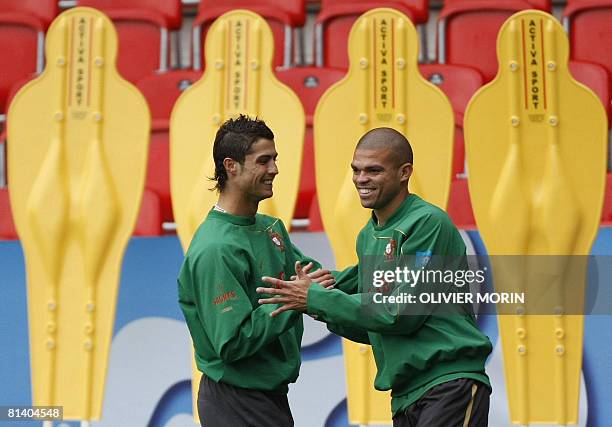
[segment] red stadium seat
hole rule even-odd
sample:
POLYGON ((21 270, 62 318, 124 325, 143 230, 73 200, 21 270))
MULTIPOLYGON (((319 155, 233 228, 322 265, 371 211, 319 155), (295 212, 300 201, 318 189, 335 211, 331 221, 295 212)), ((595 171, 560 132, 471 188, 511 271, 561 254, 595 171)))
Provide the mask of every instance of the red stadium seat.
MULTIPOLYGON (((6 185, 6 153, 7 137, 6 126, 2 127, 2 121, 0 121, 0 130, 2 131, 0 134, 0 188, 6 185)), ((14 83, 10 88, 8 92, 8 96, 6 101, 7 111, 10 106, 11 101, 17 93, 21 88, 23 86, 36 76, 34 75, 30 75, 27 77, 19 80, 14 83)))
POLYGON ((297 67, 288 69, 276 71, 276 77, 293 90, 297 94, 301 101, 306 115, 306 122, 307 126, 313 126, 313 116, 319 99, 330 86, 345 76, 347 70, 341 69, 313 67, 297 67))
POLYGON ((447 210, 454 223, 461 228, 474 228, 475 224, 465 173, 465 150, 463 132, 463 117, 468 104, 472 96, 483 85, 483 76, 476 70, 469 67, 446 64, 423 64, 418 67, 422 75, 432 83, 440 87, 449 99, 455 114, 455 139, 451 188, 447 210))
POLYGON ((612 172, 607 173, 607 182, 606 191, 602 213, 602 222, 606 225, 612 225, 612 172))
POLYGON ((9 193, 7 188, 0 188, 0 240, 13 240, 18 239, 18 237, 13 220, 10 204, 9 197, 9 193))
POLYGON ((7 99, 9 90, 14 83, 31 74, 41 72, 44 64, 44 35, 47 28, 58 12, 58 5, 57 0, 1 0, 0 5, 0 71, 0 115, 4 115, 7 108, 7 99))
POLYGON ((316 194, 311 205, 309 215, 309 222, 308 231, 315 232, 319 232, 324 231, 324 229, 318 201, 316 194))
POLYGON ((177 70, 165 73, 150 75, 138 81, 136 85, 144 95, 148 102, 152 117, 152 131, 149 152, 146 187, 156 193, 159 198, 161 216, 162 222, 173 222, 169 177, 169 119, 174 104, 180 93, 200 78, 201 72, 186 70, 177 70))
POLYGON ((475 229, 476 225, 469 192, 467 179, 454 179, 451 183, 451 191, 447 208, 447 212, 456 226, 462 229, 475 229))
POLYGON ((453 166, 453 177, 464 172, 464 166, 463 116, 469 101, 473 95, 483 84, 483 76, 476 70, 469 67, 446 64, 420 64, 419 69, 424 78, 439 87, 447 96, 452 106, 455 116, 455 146, 453 166))
POLYGON ((455 146, 453 166, 453 177, 456 178, 456 175, 464 172, 464 162, 463 117, 466 108, 469 101, 473 95, 483 84, 483 77, 478 71, 469 67, 446 64, 423 64, 419 66, 421 74, 428 80, 439 87, 447 96, 452 106, 455 116, 455 146))
POLYGON ((0 134, 0 188, 5 188, 7 181, 7 174, 6 163, 7 155, 6 142, 7 132, 5 128, 0 134))
POLYGON ((169 158, 169 135, 168 131, 153 131, 151 135, 146 182, 146 188, 155 192, 159 197, 161 209, 161 217, 163 222, 174 222, 173 216, 170 185, 169 158))
POLYGON ((2 0, 0 3, 0 14, 9 13, 28 15, 35 18, 41 22, 45 30, 59 13, 58 2, 57 0, 2 0))
POLYGON ((170 49, 171 43, 169 31, 179 31, 182 24, 182 17, 181 0, 79 0, 79 6, 88 6, 100 10, 109 16, 116 28, 119 39, 119 50, 117 62, 117 66, 123 77, 130 81, 134 82, 156 70, 163 72, 170 68, 170 49))
POLYGON ((202 75, 202 71, 182 70, 175 70, 165 73, 154 73, 143 78, 136 82, 136 85, 146 98, 151 112, 153 130, 163 130, 167 131, 169 128, 168 121, 175 102, 183 90, 195 83, 202 75))
POLYGON ((501 0, 497 1, 485 0, 447 0, 441 10, 438 23, 437 46, 437 62, 470 66, 479 70, 483 75, 486 82, 492 80, 497 71, 496 46, 497 35, 502 25, 508 17, 521 10, 528 9, 539 9, 549 12, 551 7, 551 0, 501 0))
POLYGON ((606 69, 601 65, 592 63, 577 61, 570 61, 569 65, 570 71, 576 80, 582 83, 591 89, 601 100, 606 110, 610 123, 611 111, 611 96, 610 83, 606 69))
MULTIPOLYGON (((348 55, 347 50, 349 34, 353 24, 359 16, 371 9, 382 7, 387 7, 395 9, 405 14, 415 24, 427 23, 429 10, 427 0, 322 0, 320 13, 317 17, 315 27, 315 65, 320 66, 343 68, 348 68, 348 55)), ((427 45, 423 44, 421 53, 426 56, 425 49, 427 45)))
POLYGON ((262 16, 270 26, 274 37, 275 47, 273 65, 288 67, 293 64, 294 51, 297 57, 296 63, 301 63, 302 49, 300 28, 304 26, 306 18, 305 0, 226 0, 222 2, 207 0, 200 0, 198 14, 193 23, 193 35, 192 39, 194 43, 192 47, 193 61, 193 68, 199 70, 204 68, 204 61, 203 46, 208 29, 215 19, 227 12, 237 9, 246 9, 254 12, 262 16))
POLYGON ((141 206, 135 229, 133 234, 136 236, 158 236, 163 234, 162 226, 161 206, 159 197, 153 190, 145 189, 143 195, 141 206))
POLYGON ((612 51, 610 47, 612 43, 612 0, 568 0, 564 13, 564 25, 569 34, 571 59, 602 64, 606 69, 612 87, 612 51))
POLYGON ((300 187, 294 214, 294 218, 308 218, 310 209, 316 191, 314 161, 313 128, 313 116, 318 100, 331 85, 342 78, 345 74, 344 70, 325 68, 306 67, 302 68, 293 68, 277 71, 276 76, 292 89, 300 97, 306 116, 306 125, 300 187))

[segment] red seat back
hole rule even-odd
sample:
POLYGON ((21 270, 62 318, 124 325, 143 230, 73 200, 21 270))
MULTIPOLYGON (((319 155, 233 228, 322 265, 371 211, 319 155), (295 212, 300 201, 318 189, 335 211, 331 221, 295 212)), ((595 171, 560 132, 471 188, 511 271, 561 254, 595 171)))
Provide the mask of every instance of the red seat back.
POLYGON ((607 173, 607 182, 606 191, 602 213, 602 222, 608 225, 612 225, 612 172, 607 173))
POLYGON ((347 71, 343 69, 316 67, 297 67, 288 69, 275 71, 278 79, 288 86, 297 94, 301 101, 306 115, 306 121, 308 126, 312 126, 312 117, 319 99, 330 86, 344 77, 347 71))
POLYGON ((608 73, 602 65, 592 63, 577 61, 570 61, 569 66, 571 72, 575 79, 590 88, 601 100, 608 115, 609 121, 610 123, 611 111, 611 97, 610 82, 608 73))
POLYGON ((305 24, 306 16, 306 11, 305 0, 225 0, 221 2, 214 0, 200 0, 198 8, 198 15, 206 17, 209 21, 214 19, 229 11, 237 9, 244 9, 251 10, 257 13, 258 9, 263 12, 262 16, 269 13, 273 16, 277 16, 275 12, 282 12, 287 18, 283 18, 283 22, 292 27, 300 27, 305 24))
POLYGON ((147 100, 151 114, 152 120, 152 128, 155 130, 169 130, 168 121, 175 102, 183 91, 197 81, 202 75, 202 71, 184 70, 174 70, 164 73, 153 73, 137 81, 136 85, 143 94, 147 100))
POLYGON ((159 199, 161 220, 165 222, 173 222, 173 217, 169 178, 169 119, 175 102, 182 92, 201 77, 202 72, 189 70, 177 70, 165 73, 150 75, 138 81, 136 85, 141 91, 147 100, 152 115, 152 131, 149 152, 146 187, 156 193, 159 199))
POLYGON ((446 64, 420 64, 419 69, 424 78, 439 87, 447 96, 452 106, 455 117, 455 138, 453 164, 453 178, 464 171, 464 162, 465 158, 463 134, 463 118, 465 110, 469 101, 473 95, 483 84, 483 76, 476 70, 468 67, 446 64))
POLYGON ((473 95, 483 85, 483 77, 477 70, 468 67, 446 64, 421 64, 419 69, 423 77, 439 87, 447 96, 452 106, 455 117, 455 138, 453 158, 453 168, 451 188, 447 210, 456 225, 462 228, 473 228, 475 223, 468 191, 466 177, 461 175, 464 173, 465 151, 463 132, 463 117, 468 104, 473 95))
POLYGON ((468 186, 468 181, 465 179, 456 179, 451 182, 451 188, 447 211, 453 222, 458 228, 465 229, 476 229, 476 223, 473 212, 468 186))
POLYGON ((5 114, 8 108, 8 98, 11 87, 18 81, 36 72, 37 64, 37 32, 30 28, 19 25, 9 25, 0 23, 0 70, 0 114, 5 114))
POLYGON ((79 0, 79 5, 92 7, 107 13, 112 13, 116 11, 129 10, 135 15, 140 11, 148 11, 163 16, 167 23, 169 30, 180 30, 182 23, 182 6, 181 1, 171 0, 79 0))
POLYGON ((612 87, 612 51, 610 47, 612 43, 612 0, 568 0, 564 15, 569 24, 570 52, 571 58, 575 60, 592 62, 601 64, 606 68, 612 87))
POLYGON ((399 7, 409 11, 409 17, 413 18, 415 24, 426 23, 429 16, 429 5, 427 0, 339 0, 321 0, 321 13, 327 14, 334 10, 352 11, 353 14, 358 13, 359 15, 364 13, 371 9, 385 7, 399 7))
POLYGON ((310 210, 309 215, 309 222, 308 231, 315 232, 319 232, 324 231, 324 228, 321 215, 319 206, 318 199, 315 194, 310 210))
POLYGON ((454 112, 457 125, 463 127, 463 115, 469 102, 474 94, 484 83, 483 77, 479 71, 471 67, 448 64, 440 64, 432 63, 430 64, 419 64, 419 70, 424 78, 440 88, 447 96, 452 106, 454 112))
POLYGON ((280 80, 291 88, 300 97, 306 116, 306 124, 300 185, 294 213, 294 218, 305 218, 309 217, 312 202, 316 192, 313 132, 313 115, 319 99, 331 85, 342 78, 345 74, 345 70, 309 67, 295 68, 277 71, 276 75, 280 80))
POLYGON ((0 4, 0 14, 9 13, 23 14, 40 19, 46 29, 59 13, 58 0, 2 0, 0 4))
POLYGON ((2 0, 0 6, 0 114, 4 114, 7 109, 7 99, 10 88, 16 82, 37 71, 37 66, 42 66, 42 35, 58 12, 58 5, 57 0, 2 0))
POLYGON ((79 0, 79 5, 92 7, 100 10, 107 14, 114 24, 119 38, 119 48, 117 60, 117 67, 122 76, 133 83, 159 69, 165 70, 169 68, 171 42, 167 31, 180 29, 182 21, 181 6, 180 0, 149 1, 139 0, 122 1, 118 0, 79 0), (163 43, 166 54, 162 59, 161 49, 163 43), (167 34, 164 42, 162 34, 167 34))
POLYGON ((174 221, 172 207, 170 183, 169 160, 169 135, 168 131, 159 130, 152 132, 150 141, 146 185, 147 188, 155 192, 159 197, 161 218, 163 222, 170 222, 174 221))
POLYGON ((438 39, 438 62, 470 66, 479 70, 487 81, 493 80, 497 72, 496 42, 498 33, 505 20, 520 10, 535 9, 550 11, 550 0, 501 0, 497 1, 487 0, 447 0, 440 14, 438 28, 444 28, 444 39, 438 39))
POLYGON ((0 240, 13 240, 18 239, 18 237, 13 220, 10 204, 8 188, 0 188, 0 240))
POLYGON ((348 38, 354 22, 364 13, 372 9, 383 7, 393 8, 403 13, 416 24, 427 22, 429 12, 427 0, 322 0, 321 9, 316 21, 318 29, 315 51, 316 63, 320 66, 342 68, 346 69, 349 65, 348 58, 348 38))
POLYGON ((136 236, 158 236, 162 234, 162 226, 161 209, 159 197, 153 190, 145 189, 143 195, 141 206, 135 229, 133 234, 136 236))
MULTIPOLYGON (((194 27, 201 28, 200 37, 199 62, 202 66, 194 68, 204 69, 205 62, 203 46, 208 29, 215 19, 227 12, 237 9, 245 9, 257 13, 267 21, 273 33, 275 47, 274 49, 273 66, 277 67, 285 65, 285 43, 289 43, 284 32, 288 28, 298 28, 304 26, 306 19, 306 13, 305 0, 225 0, 221 2, 210 0, 200 0, 197 17, 194 21, 194 27)), ((193 49, 194 55, 198 49, 193 49)), ((292 52, 292 47, 287 50, 292 52)), ((295 44, 291 40, 291 45, 295 44)))

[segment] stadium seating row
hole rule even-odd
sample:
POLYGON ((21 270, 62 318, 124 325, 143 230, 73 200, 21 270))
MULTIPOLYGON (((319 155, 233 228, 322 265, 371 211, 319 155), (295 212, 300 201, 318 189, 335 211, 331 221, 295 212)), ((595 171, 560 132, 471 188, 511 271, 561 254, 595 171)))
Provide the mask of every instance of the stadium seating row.
MULTIPOLYGON (((163 72, 169 69, 172 55, 179 55, 178 43, 172 46, 170 33, 180 30, 182 23, 181 0, 78 0, 77 5, 94 7, 103 11, 114 21, 121 41, 117 67, 126 79, 135 82, 157 70, 163 72)), ((486 83, 494 77, 497 67, 495 48, 496 36, 501 24, 514 13, 523 9, 534 8, 550 12, 551 0, 446 0, 440 13, 437 24, 438 28, 436 62, 474 67, 482 74, 486 83)), ((0 81, 0 113, 6 111, 6 99, 12 84, 42 69, 44 32, 58 12, 58 0, 4 0, 0 6, 0 65, 3 71, 0 81)), ((217 17, 230 10, 238 8, 250 9, 265 17, 272 29, 277 47, 274 59, 274 65, 287 67, 303 63, 301 30, 306 20, 305 0, 227 0, 221 3, 208 0, 200 0, 198 13, 193 23, 192 63, 195 70, 203 69, 203 42, 209 26, 217 17)), ((315 22, 315 65, 321 67, 348 68, 346 44, 351 26, 357 17, 369 9, 377 7, 390 7, 400 10, 418 25, 426 23, 429 17, 428 0, 321 0, 321 6, 315 22)), ((612 78, 612 55, 607 47, 612 40, 612 0, 568 0, 564 13, 564 24, 570 36, 572 59, 601 64, 612 78)))

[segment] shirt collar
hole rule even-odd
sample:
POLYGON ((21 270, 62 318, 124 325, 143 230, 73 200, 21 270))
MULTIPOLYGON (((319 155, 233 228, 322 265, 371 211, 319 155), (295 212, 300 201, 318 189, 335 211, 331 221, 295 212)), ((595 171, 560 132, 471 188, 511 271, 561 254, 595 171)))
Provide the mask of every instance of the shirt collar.
POLYGON ((246 226, 255 224, 256 220, 256 216, 239 216, 230 214, 230 213, 218 211, 213 208, 208 214, 208 218, 215 218, 236 225, 242 226, 246 226))
POLYGON ((415 194, 409 194, 404 200, 401 204, 387 220, 384 225, 380 226, 378 225, 378 221, 374 211, 372 211, 371 218, 372 225, 375 230, 378 231, 384 230, 393 226, 402 219, 407 212, 414 201, 419 197, 415 194))

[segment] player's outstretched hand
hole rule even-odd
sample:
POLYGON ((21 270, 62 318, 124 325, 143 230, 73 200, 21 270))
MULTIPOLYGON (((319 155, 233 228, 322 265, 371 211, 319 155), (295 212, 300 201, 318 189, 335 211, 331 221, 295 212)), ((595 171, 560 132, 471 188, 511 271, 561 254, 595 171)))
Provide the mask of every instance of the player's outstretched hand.
MULTIPOLYGON (((333 288, 336 282, 334 277, 328 269, 319 269, 313 272, 310 272, 314 264, 311 262, 304 266, 303 270, 313 282, 318 283, 326 288, 333 288)), ((298 276, 291 276, 291 280, 295 280, 298 276)))
POLYGON ((295 265, 297 278, 292 281, 287 281, 265 276, 261 279, 275 287, 271 288, 258 287, 256 291, 261 294, 270 294, 275 296, 257 301, 261 304, 283 304, 269 315, 274 317, 288 310, 293 310, 305 312, 307 307, 307 298, 308 290, 313 282, 309 276, 304 271, 299 261, 295 265))

